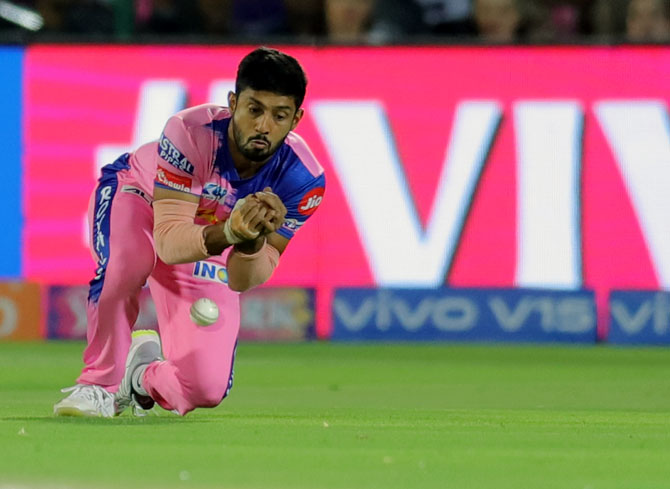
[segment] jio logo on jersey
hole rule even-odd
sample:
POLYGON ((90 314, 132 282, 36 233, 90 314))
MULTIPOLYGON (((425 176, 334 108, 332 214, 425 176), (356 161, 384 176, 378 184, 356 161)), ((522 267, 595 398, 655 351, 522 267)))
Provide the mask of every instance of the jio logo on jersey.
POLYGON ((300 214, 305 215, 310 215, 315 212, 322 200, 325 188, 319 187, 311 190, 304 195, 301 201, 298 206, 298 210, 300 214))
POLYGON ((205 261, 200 261, 195 263, 193 274, 194 277, 222 284, 228 284, 228 276, 226 268, 222 265, 205 261))

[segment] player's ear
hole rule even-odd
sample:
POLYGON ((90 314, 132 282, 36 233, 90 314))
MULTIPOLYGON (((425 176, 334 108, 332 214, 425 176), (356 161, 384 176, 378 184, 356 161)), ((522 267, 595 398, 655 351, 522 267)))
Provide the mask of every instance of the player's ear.
POLYGON ((295 129, 299 122, 302 118, 304 114, 304 109, 301 108, 297 110, 295 115, 294 116, 291 127, 291 130, 295 129))
POLYGON ((236 100, 236 95, 233 91, 229 91, 228 96, 228 106, 231 112, 235 112, 236 100))

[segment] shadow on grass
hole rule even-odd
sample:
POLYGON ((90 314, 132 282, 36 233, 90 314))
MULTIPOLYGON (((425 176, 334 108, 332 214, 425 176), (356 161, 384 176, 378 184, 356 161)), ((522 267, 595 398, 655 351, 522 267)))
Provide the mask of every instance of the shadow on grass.
POLYGON ((161 411, 160 414, 152 414, 145 416, 135 416, 125 413, 121 416, 112 418, 82 417, 71 416, 59 417, 51 415, 41 416, 0 416, 0 422, 33 422, 58 425, 84 425, 107 426, 132 425, 138 426, 142 425, 197 424, 233 422, 272 424, 280 421, 294 423, 316 423, 320 425, 325 418, 332 419, 341 419, 343 415, 332 413, 290 413, 246 412, 242 413, 225 411, 209 414, 204 414, 200 412, 190 413, 183 417, 170 412, 161 411))
POLYGON ((33 422, 62 425, 84 425, 107 426, 130 425, 150 425, 183 424, 208 423, 221 421, 221 417, 183 417, 172 414, 164 414, 166 415, 138 417, 130 416, 123 416, 112 418, 76 417, 34 416, 14 416, 0 417, 0 422, 7 421, 16 421, 33 422))

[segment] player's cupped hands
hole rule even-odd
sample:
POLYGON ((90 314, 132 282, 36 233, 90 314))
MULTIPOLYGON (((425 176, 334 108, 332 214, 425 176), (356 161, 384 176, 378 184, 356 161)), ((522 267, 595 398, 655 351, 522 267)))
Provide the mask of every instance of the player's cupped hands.
POLYGON ((226 235, 231 243, 254 240, 260 236, 270 234, 278 230, 283 223, 287 210, 277 195, 272 192, 270 187, 266 187, 263 191, 251 194, 237 201, 229 219, 226 223, 230 234, 226 235))
POLYGON ((225 224, 224 231, 227 227, 226 236, 231 244, 256 239, 264 228, 264 224, 268 210, 260 201, 252 195, 238 200, 235 205, 231 214, 225 224))
POLYGON ((253 198, 258 200, 266 210, 265 214, 261 221, 262 226, 259 230, 260 234, 266 235, 277 231, 283 224, 287 211, 286 207, 278 196, 274 193, 272 191, 271 187, 265 187, 262 191, 254 193, 253 198))

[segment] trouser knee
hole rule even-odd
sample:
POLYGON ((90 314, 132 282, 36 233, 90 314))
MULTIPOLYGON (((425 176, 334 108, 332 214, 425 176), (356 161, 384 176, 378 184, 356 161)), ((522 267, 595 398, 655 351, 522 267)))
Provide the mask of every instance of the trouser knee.
POLYGON ((215 407, 219 405, 228 394, 232 386, 232 382, 226 379, 209 379, 204 378, 191 381, 190 380, 184 390, 185 396, 192 405, 192 408, 205 407, 215 407))

